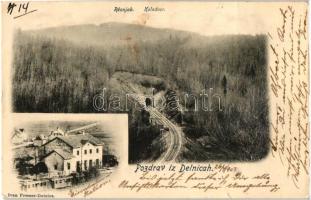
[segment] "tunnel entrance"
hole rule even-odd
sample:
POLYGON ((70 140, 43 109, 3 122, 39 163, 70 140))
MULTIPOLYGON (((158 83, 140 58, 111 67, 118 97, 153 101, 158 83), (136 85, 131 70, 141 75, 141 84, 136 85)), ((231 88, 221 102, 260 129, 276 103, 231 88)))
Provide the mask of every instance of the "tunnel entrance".
POLYGON ((152 102, 151 98, 146 98, 145 101, 146 106, 148 107, 152 106, 152 102))

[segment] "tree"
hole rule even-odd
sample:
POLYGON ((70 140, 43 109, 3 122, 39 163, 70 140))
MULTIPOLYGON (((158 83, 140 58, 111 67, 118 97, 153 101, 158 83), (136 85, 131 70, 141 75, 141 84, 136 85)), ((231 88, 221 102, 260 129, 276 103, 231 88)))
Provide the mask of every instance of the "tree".
POLYGON ((108 167, 113 167, 118 165, 118 161, 116 156, 112 155, 103 155, 103 165, 104 165, 108 167))
POLYGON ((32 172, 35 174, 46 173, 48 173, 48 169, 45 163, 44 162, 40 162, 38 163, 32 168, 32 172))
POLYGON ((224 74, 221 84, 223 88, 223 92, 225 96, 227 93, 227 79, 225 75, 224 74))
POLYGON ((170 117, 171 120, 173 118, 178 121, 179 124, 180 122, 178 115, 180 115, 181 114, 179 110, 179 100, 177 96, 177 93, 173 90, 169 89, 165 94, 165 110, 166 114, 170 117))
POLYGON ((32 170, 33 166, 33 165, 27 162, 34 158, 30 157, 32 156, 27 156, 23 158, 19 158, 17 161, 16 168, 19 174, 19 175, 23 175, 30 174, 32 170))

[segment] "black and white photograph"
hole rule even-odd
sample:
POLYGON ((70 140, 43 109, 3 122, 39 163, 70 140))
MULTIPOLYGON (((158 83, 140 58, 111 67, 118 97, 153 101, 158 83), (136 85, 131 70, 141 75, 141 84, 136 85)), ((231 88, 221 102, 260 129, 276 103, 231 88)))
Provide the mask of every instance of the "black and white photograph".
POLYGON ((269 150, 269 142, 266 50, 266 35, 234 35, 204 36, 193 32, 149 27, 144 25, 111 22, 98 25, 86 24, 23 31, 17 30, 14 37, 14 53, 12 85, 12 106, 14 112, 89 113, 129 113, 129 142, 128 151, 129 163, 161 161, 192 162, 227 161, 256 161, 265 157, 269 150))
MULTIPOLYGON (((49 190, 53 189, 64 190, 81 187, 105 178, 110 178, 117 168, 120 162, 120 147, 117 146, 122 144, 119 137, 126 134, 119 129, 108 120, 100 120, 100 116, 90 117, 87 115, 83 118, 74 115, 64 116, 60 119, 59 115, 49 114, 25 114, 17 115, 16 121, 12 133, 11 138, 13 174, 16 175, 21 191, 32 191, 36 190, 41 191, 49 190)), ((120 122, 126 122, 125 118, 119 117, 120 122)))

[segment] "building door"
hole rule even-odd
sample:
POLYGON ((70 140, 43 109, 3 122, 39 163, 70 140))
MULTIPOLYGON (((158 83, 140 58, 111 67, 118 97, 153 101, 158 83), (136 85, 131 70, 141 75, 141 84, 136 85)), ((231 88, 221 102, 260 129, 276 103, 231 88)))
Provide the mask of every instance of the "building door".
POLYGON ((99 159, 96 159, 96 167, 99 168, 99 159))
POLYGON ((92 160, 89 160, 89 168, 93 167, 92 166, 92 160))
POLYGON ((80 162, 78 160, 76 163, 76 172, 80 172, 81 171, 80 168, 80 162))
POLYGON ((87 170, 87 160, 85 160, 84 163, 84 170, 87 170))

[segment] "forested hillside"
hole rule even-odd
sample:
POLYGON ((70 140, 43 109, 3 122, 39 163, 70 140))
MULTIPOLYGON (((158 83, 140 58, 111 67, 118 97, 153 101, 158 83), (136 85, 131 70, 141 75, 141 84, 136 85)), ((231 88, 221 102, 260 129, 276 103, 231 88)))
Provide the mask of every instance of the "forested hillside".
MULTIPOLYGON (((97 112, 93 107, 93 97, 101 92, 103 87, 107 87, 107 94, 113 94, 116 88, 108 87, 113 74, 117 71, 124 71, 154 76, 165 80, 165 89, 175 92, 178 97, 186 93, 198 95, 204 89, 213 88, 213 92, 219 94, 222 100, 222 112, 215 109, 210 112, 200 110, 196 112, 190 111, 183 113, 184 131, 187 137, 188 142, 182 156, 186 159, 194 158, 197 162, 209 159, 226 160, 257 160, 263 157, 268 152, 268 108, 266 74, 266 37, 262 35, 250 36, 241 35, 206 37, 192 33, 170 30, 155 29, 142 26, 110 23, 98 26, 90 25, 69 29, 65 27, 28 32, 20 31, 16 32, 14 46, 13 80, 13 111, 18 112, 57 112, 84 113, 97 112), (199 155, 201 151, 208 152, 199 155)), ((181 100, 183 106, 188 106, 181 100)), ((135 127, 130 129, 135 132, 135 127)))

